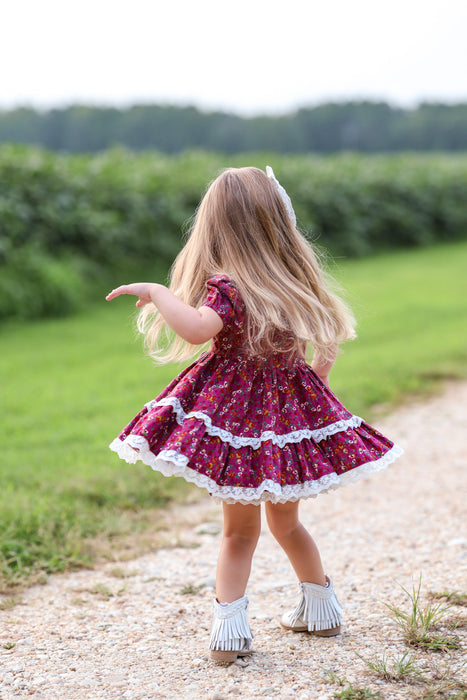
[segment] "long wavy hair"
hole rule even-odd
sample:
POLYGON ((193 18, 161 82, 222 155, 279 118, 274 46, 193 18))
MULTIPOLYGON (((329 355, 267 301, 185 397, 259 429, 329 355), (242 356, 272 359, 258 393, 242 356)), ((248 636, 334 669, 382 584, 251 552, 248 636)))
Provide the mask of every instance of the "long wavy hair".
MULTIPOLYGON (((333 291, 333 281, 325 272, 313 247, 292 223, 275 184, 262 170, 252 167, 226 169, 209 186, 197 210, 185 245, 175 260, 170 272, 170 289, 187 304, 198 308, 207 294, 206 281, 217 274, 227 274, 236 286, 246 308, 245 352, 254 355, 280 351, 291 352, 304 357, 307 343, 311 343, 316 353, 325 358, 330 357, 336 344, 355 337, 355 321, 349 308, 333 291)), ((137 323, 139 331, 144 334, 147 349, 157 363, 185 360, 197 354, 199 348, 172 334, 154 304, 148 304, 140 312, 137 323)))

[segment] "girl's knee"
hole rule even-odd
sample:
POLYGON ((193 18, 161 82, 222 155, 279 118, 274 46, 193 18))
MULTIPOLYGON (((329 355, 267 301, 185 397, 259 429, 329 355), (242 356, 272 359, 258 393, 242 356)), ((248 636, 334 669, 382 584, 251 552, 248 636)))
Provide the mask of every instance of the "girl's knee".
POLYGON ((223 536, 225 538, 235 539, 239 541, 247 541, 255 543, 258 541, 260 534, 260 523, 243 523, 240 522, 236 523, 229 523, 228 525, 224 525, 223 536))
POLYGON ((256 544, 260 534, 261 526, 261 514, 260 507, 235 505, 235 506, 224 506, 224 523, 223 534, 224 538, 231 538, 240 541, 247 541, 256 544))
POLYGON ((240 532, 234 532, 224 533, 223 538, 223 544, 233 551, 242 552, 251 552, 255 550, 260 535, 254 531, 242 531, 240 532))
POLYGON ((266 503, 266 514, 269 528, 272 534, 276 539, 280 539, 293 533, 300 524, 298 517, 298 502, 291 502, 293 503, 278 504, 266 503))

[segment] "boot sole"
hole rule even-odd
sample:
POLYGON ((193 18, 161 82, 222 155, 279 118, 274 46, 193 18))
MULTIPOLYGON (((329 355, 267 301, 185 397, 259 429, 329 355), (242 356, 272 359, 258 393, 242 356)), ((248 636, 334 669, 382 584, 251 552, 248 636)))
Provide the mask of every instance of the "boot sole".
POLYGON ((341 627, 340 625, 333 628, 322 630, 315 630, 310 632, 307 627, 294 627, 286 625, 280 621, 281 626, 285 629, 290 630, 294 632, 308 632, 314 636, 327 637, 335 636, 341 634, 341 627))
POLYGON ((240 651, 230 650, 210 650, 210 659, 219 663, 232 663, 236 661, 238 657, 242 657, 247 656, 253 653, 253 650, 240 651))

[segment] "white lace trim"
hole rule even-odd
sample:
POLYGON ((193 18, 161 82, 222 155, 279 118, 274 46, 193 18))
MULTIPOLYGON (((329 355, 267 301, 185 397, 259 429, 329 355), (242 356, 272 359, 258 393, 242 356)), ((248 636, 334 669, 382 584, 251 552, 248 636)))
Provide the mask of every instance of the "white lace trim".
POLYGON ((139 460, 166 476, 179 476, 192 483, 207 490, 212 496, 227 503, 237 503, 257 505, 265 501, 276 503, 283 503, 316 496, 321 492, 329 491, 356 481, 365 476, 383 469, 403 454, 403 450, 395 444, 382 458, 364 464, 340 475, 334 473, 300 484, 283 486, 271 480, 265 480, 256 488, 225 486, 219 485, 212 479, 188 467, 188 457, 173 450, 163 450, 156 456, 150 451, 148 442, 143 436, 129 435, 123 442, 117 437, 108 447, 129 463, 135 463, 139 460))
POLYGON ((257 438, 239 436, 212 424, 211 418, 205 413, 198 411, 186 413, 182 407, 178 398, 174 397, 167 397, 158 401, 155 399, 145 404, 148 411, 157 406, 171 406, 176 416, 176 420, 179 424, 188 419, 195 418, 204 422, 209 436, 215 436, 237 448, 248 446, 256 450, 260 448, 262 442, 270 440, 273 444, 282 448, 288 443, 297 443, 305 439, 312 439, 317 442, 323 440, 336 433, 360 426, 364 419, 354 415, 346 420, 340 420, 316 430, 302 429, 283 434, 278 434, 271 430, 265 431, 257 438))

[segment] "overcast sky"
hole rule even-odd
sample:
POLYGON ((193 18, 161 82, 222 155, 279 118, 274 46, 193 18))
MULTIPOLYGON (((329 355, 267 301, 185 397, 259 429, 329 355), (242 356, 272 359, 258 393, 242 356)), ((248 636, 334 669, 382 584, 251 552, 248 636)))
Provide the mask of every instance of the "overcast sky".
POLYGON ((296 107, 329 101, 366 98, 383 100, 409 107, 423 100, 467 101, 467 0, 393 0, 384 3, 377 0, 230 0, 128 0, 5 0, 0 11, 0 109, 24 104, 39 107, 61 106, 72 103, 127 105, 134 103, 194 104, 205 109, 222 109, 244 114, 288 112, 296 107))

